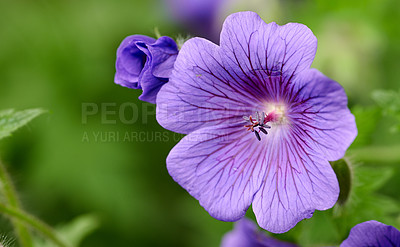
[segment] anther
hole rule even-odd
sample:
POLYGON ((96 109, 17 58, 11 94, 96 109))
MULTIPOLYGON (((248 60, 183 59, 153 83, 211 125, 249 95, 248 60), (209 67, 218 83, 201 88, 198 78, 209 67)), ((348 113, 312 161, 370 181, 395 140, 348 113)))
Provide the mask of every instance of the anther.
POLYGON ((256 131, 254 131, 255 135, 259 142, 260 140, 261 142, 261 138, 258 132, 256 131))
POLYGON ((266 135, 269 133, 263 128, 261 127, 258 129, 266 135))
POLYGON ((266 135, 268 134, 267 130, 265 129, 269 129, 272 127, 268 125, 266 125, 269 121, 270 117, 266 114, 263 112, 261 113, 261 117, 259 112, 255 112, 255 119, 253 119, 251 115, 249 117, 245 116, 243 116, 243 119, 250 122, 248 125, 244 125, 244 127, 246 127, 248 131, 254 132, 255 136, 256 136, 257 140, 261 141, 261 137, 259 133, 261 132, 266 135))

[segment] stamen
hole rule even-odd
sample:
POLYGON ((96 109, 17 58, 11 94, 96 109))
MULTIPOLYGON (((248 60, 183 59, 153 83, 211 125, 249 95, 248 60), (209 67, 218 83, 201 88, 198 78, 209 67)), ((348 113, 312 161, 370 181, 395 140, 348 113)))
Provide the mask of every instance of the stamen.
POLYGON ((269 133, 263 128, 261 127, 258 129, 266 135, 269 133))
POLYGON ((261 142, 261 138, 258 132, 256 131, 254 131, 255 135, 259 142, 260 140, 261 142))
POLYGON ((245 116, 243 116, 243 119, 250 122, 249 124, 243 126, 248 129, 246 130, 249 131, 254 132, 255 136, 256 136, 257 140, 261 141, 261 137, 259 133, 261 132, 266 135, 268 134, 267 130, 265 129, 269 129, 272 127, 268 125, 265 125, 270 121, 271 117, 263 112, 261 113, 261 117, 259 112, 255 112, 255 119, 253 119, 251 115, 249 117, 245 116))
POLYGON ((260 121, 260 123, 264 124, 265 116, 265 115, 263 111, 260 121))

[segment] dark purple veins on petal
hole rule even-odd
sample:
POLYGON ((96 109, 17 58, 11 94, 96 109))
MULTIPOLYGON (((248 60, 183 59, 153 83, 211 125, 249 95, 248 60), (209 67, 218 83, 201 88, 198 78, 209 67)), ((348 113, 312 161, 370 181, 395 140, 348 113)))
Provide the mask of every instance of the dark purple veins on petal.
POLYGON ((169 82, 162 87, 157 97, 157 120, 164 128, 188 135, 176 145, 167 158, 167 168, 173 179, 189 192, 215 218, 226 221, 237 220, 244 215, 251 203, 259 225, 266 230, 278 233, 288 231, 302 219, 311 217, 315 210, 325 210, 331 208, 336 202, 339 192, 337 179, 328 161, 341 158, 357 133, 354 119, 347 107, 347 98, 341 86, 310 67, 316 50, 316 39, 308 28, 300 24, 289 24, 281 27, 274 23, 266 24, 255 13, 245 12, 231 15, 225 22, 219 46, 200 38, 195 38, 186 42, 179 53, 169 82))

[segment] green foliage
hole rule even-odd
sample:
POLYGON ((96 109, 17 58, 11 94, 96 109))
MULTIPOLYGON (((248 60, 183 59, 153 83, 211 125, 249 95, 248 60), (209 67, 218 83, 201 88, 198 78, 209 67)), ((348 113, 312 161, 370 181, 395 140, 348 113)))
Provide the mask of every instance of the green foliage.
POLYGON ((372 92, 372 97, 382 110, 383 114, 392 117, 396 119, 396 123, 394 125, 391 129, 393 131, 400 131, 400 90, 397 92, 393 90, 377 90, 372 92))
MULTIPOLYGON (((154 36, 153 29, 157 25, 162 34, 174 37, 179 33, 186 34, 168 21, 159 1, 120 0, 114 1, 40 1, 20 0, 16 1, 0 1, 0 31, 2 39, 0 49, 0 105, 4 108, 24 109, 28 106, 42 106, 55 112, 50 124, 35 126, 35 136, 19 135, 0 142, 3 159, 12 166, 12 173, 18 175, 18 190, 22 193, 26 208, 32 209, 47 222, 59 222, 89 210, 102 213, 101 218, 106 219, 90 239, 86 239, 85 246, 172 246, 177 247, 218 246, 223 233, 229 230, 231 223, 221 222, 210 217, 204 209, 169 177, 164 160, 177 140, 166 142, 120 142, 102 141, 81 142, 83 132, 117 133, 136 132, 152 133, 164 131, 157 123, 153 114, 145 124, 142 117, 132 125, 121 124, 107 125, 101 123, 100 114, 92 117, 86 125, 81 124, 81 102, 115 102, 118 106, 126 102, 138 104, 140 117, 144 113, 141 102, 137 98, 141 92, 117 86, 113 82, 116 49, 124 37, 135 33, 154 36)), ((311 245, 324 242, 338 245, 354 224, 373 219, 389 223, 398 216, 390 214, 396 203, 380 191, 391 182, 392 196, 400 186, 399 145, 390 145, 399 137, 385 133, 392 123, 385 123, 390 117, 381 118, 383 106, 369 108, 371 89, 381 88, 399 90, 399 59, 400 54, 398 18, 400 14, 397 0, 313 1, 270 1, 258 6, 257 12, 273 9, 279 10, 264 17, 282 24, 289 22, 301 22, 311 28, 318 40, 318 49, 313 66, 342 85, 346 91, 352 111, 356 117, 359 135, 350 149, 358 150, 355 158, 367 164, 353 168, 355 180, 348 199, 344 206, 336 206, 334 210, 317 211, 312 218, 301 222, 288 233, 275 236, 311 245)))
POLYGON ((7 109, 9 110, 4 110, 0 111, 0 139, 2 139, 9 136, 15 131, 23 126, 27 124, 32 120, 45 112, 45 110, 39 109, 29 109, 21 111, 16 111, 12 109, 7 109))
POLYGON ((400 90, 397 92, 393 90, 377 90, 373 92, 372 93, 372 98, 376 101, 379 106, 383 108, 383 112, 387 114, 400 115, 400 90))
POLYGON ((351 148, 355 148, 360 147, 371 144, 372 140, 372 135, 376 130, 377 125, 380 118, 376 117, 381 115, 380 110, 376 107, 368 107, 370 108, 362 107, 357 105, 351 109, 351 111, 355 117, 357 126, 358 134, 351 146, 351 148))
POLYGON ((5 236, 2 232, 0 235, 0 247, 12 247, 14 246, 14 242, 16 242, 11 238, 9 238, 6 234, 5 236))
POLYGON ((347 201, 351 192, 353 175, 352 176, 352 171, 347 160, 343 159, 340 159, 340 160, 332 162, 331 161, 331 165, 338 179, 340 190, 338 201, 337 203, 341 205, 344 205, 347 201))
POLYGON ((318 211, 313 214, 312 220, 306 220, 301 223, 301 229, 297 241, 301 246, 323 246, 332 245, 336 244, 341 237, 340 234, 340 230, 332 219, 330 211, 320 212, 318 211))
MULTIPOLYGON (((60 236, 71 244, 75 247, 80 246, 82 240, 94 231, 100 226, 99 220, 97 216, 90 214, 82 215, 77 217, 71 221, 66 224, 56 227, 56 231, 60 236)), ((42 247, 52 247, 56 246, 53 243, 42 240, 43 239, 36 238, 33 246, 42 247)))
POLYGON ((348 204, 342 207, 336 206, 335 212, 340 224, 343 228, 343 219, 346 218, 347 226, 348 230, 356 224, 365 221, 373 219, 380 221, 387 224, 396 226, 396 222, 394 220, 396 214, 399 215, 398 209, 400 205, 397 201, 382 194, 379 191, 389 180, 393 175, 393 168, 386 166, 375 167, 363 166, 354 166, 354 184, 350 199, 348 204))
POLYGON ((399 228, 399 220, 400 214, 398 210, 400 204, 394 199, 380 193, 380 189, 387 183, 394 174, 392 168, 388 166, 380 166, 380 167, 361 165, 355 165, 346 158, 331 163, 336 174, 337 174, 341 191, 346 191, 346 197, 344 201, 343 195, 339 195, 339 201, 333 208, 325 211, 315 211, 313 217, 302 221, 295 227, 288 232, 283 234, 274 234, 274 237, 284 240, 291 240, 302 246, 329 246, 338 245, 348 236, 350 229, 359 223, 370 220, 376 220, 399 228))

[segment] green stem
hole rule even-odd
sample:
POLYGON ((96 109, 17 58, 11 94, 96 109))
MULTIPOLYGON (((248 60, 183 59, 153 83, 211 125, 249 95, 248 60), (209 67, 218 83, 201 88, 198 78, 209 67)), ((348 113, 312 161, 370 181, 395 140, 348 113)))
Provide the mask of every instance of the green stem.
MULTIPOLYGON (((8 174, 4 165, 0 162, 0 182, 2 185, 4 194, 7 200, 10 207, 17 208, 21 208, 20 203, 16 195, 16 193, 10 178, 8 174)), ((20 242, 21 246, 26 247, 32 247, 33 245, 32 239, 28 229, 16 219, 11 219, 12 224, 13 224, 16 231, 17 236, 20 242)))
POLYGON ((60 239, 56 232, 55 232, 47 225, 36 218, 24 212, 19 209, 13 208, 0 203, 0 212, 2 212, 6 214, 14 217, 28 225, 29 225, 49 239, 53 241, 57 246, 62 247, 69 247, 69 245, 64 242, 64 241, 60 239))
POLYGON ((400 162, 400 145, 394 145, 392 146, 369 146, 360 148, 352 149, 351 148, 348 152, 349 157, 354 156, 357 160, 365 162, 393 163, 400 162))

